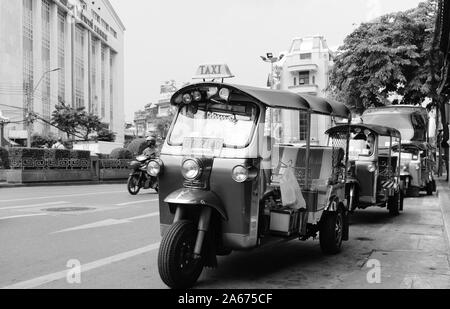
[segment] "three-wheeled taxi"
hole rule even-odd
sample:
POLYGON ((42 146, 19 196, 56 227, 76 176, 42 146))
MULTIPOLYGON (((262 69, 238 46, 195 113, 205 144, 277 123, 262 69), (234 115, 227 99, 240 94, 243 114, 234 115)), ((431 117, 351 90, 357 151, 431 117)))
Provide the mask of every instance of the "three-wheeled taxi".
POLYGON ((429 118, 427 109, 419 106, 403 105, 395 105, 386 107, 369 109, 362 116, 363 122, 367 124, 374 124, 396 128, 401 134, 404 153, 401 159, 404 164, 401 168, 402 178, 402 186, 405 192, 409 196, 419 196, 421 190, 425 190, 429 194, 433 192, 435 184, 433 177, 433 171, 434 153, 430 151, 428 143, 429 135, 429 118), (413 161, 411 170, 408 165, 409 161, 413 161), (419 173, 417 167, 419 162, 420 161, 419 173))
POLYGON ((420 191, 426 191, 427 195, 432 195, 436 190, 436 184, 433 173, 435 164, 434 161, 433 148, 429 143, 417 142, 409 142, 393 146, 394 155, 399 156, 399 149, 401 149, 401 176, 402 186, 404 189, 405 196, 412 196, 417 197, 420 195, 420 191))
POLYGON ((355 124, 353 125, 344 125, 335 127, 326 132, 331 136, 338 134, 342 134, 349 131, 350 135, 349 150, 349 157, 347 185, 348 209, 353 213, 357 208, 361 209, 365 209, 372 206, 387 207, 391 215, 398 215, 403 209, 403 193, 400 182, 400 156, 393 156, 392 145, 401 143, 401 134, 396 129, 368 124, 355 124))
POLYGON ((201 83, 184 87, 173 96, 171 102, 178 110, 162 151, 160 160, 151 162, 149 172, 160 179, 160 214, 162 239, 158 259, 159 272, 163 281, 171 288, 188 288, 196 283, 204 267, 217 267, 217 256, 227 255, 234 251, 248 250, 276 242, 297 239, 306 240, 319 234, 321 248, 326 255, 339 253, 343 241, 348 240, 348 212, 345 201, 346 171, 345 173, 347 134, 338 135, 330 147, 311 145, 310 132, 312 115, 343 117, 349 119, 350 112, 343 104, 313 97, 278 91, 217 83, 201 83), (303 142, 291 143, 287 136, 299 134, 298 129, 300 123, 305 134, 303 142), (283 117, 296 120, 297 128, 291 131, 294 121, 282 130, 283 117), (285 196, 297 196, 293 205, 288 205, 285 196), (297 184, 301 194, 295 195, 292 184, 297 184), (286 182, 287 175, 295 177, 293 183, 286 182))

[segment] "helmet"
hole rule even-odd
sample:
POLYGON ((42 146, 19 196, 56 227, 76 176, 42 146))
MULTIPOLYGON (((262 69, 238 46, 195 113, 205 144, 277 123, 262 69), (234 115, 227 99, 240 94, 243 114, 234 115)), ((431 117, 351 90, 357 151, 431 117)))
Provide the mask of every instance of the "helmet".
POLYGON ((146 141, 149 142, 156 142, 157 140, 155 136, 150 136, 148 137, 147 137, 146 141))

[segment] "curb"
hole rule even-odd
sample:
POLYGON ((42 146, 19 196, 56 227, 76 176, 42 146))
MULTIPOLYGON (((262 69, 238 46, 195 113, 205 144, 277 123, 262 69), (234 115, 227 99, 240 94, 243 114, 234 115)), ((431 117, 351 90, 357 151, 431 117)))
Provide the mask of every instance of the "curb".
POLYGON ((449 254, 450 252, 450 202, 449 204, 450 198, 450 188, 449 183, 446 182, 441 180, 437 180, 438 195, 439 205, 442 213, 444 224, 444 234, 447 239, 449 254))
POLYGON ((112 180, 110 181, 103 181, 81 182, 74 182, 42 183, 36 183, 18 184, 14 184, 0 183, 0 190, 3 189, 13 188, 30 187, 46 187, 67 186, 76 186, 97 185, 123 184, 126 185, 127 181, 128 180, 112 180))

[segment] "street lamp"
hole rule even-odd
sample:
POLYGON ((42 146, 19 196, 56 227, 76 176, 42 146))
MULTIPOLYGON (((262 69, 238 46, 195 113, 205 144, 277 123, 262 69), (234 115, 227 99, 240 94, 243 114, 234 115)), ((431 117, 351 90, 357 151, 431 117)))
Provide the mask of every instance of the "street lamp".
POLYGON ((58 68, 44 72, 36 85, 32 90, 32 92, 28 91, 27 98, 26 116, 27 136, 27 147, 31 149, 31 134, 32 129, 31 127, 33 123, 34 119, 34 113, 32 105, 32 103, 35 93, 46 75, 51 73, 56 72, 61 70, 61 68, 58 68))

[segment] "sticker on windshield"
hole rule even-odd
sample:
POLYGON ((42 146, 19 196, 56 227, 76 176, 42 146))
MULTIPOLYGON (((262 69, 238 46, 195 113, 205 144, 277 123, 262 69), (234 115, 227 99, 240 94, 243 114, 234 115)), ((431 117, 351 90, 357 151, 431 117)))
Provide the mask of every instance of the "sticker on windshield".
POLYGON ((183 144, 183 155, 187 155, 209 157, 219 157, 222 151, 224 143, 224 139, 212 138, 190 137, 185 137, 183 144))

